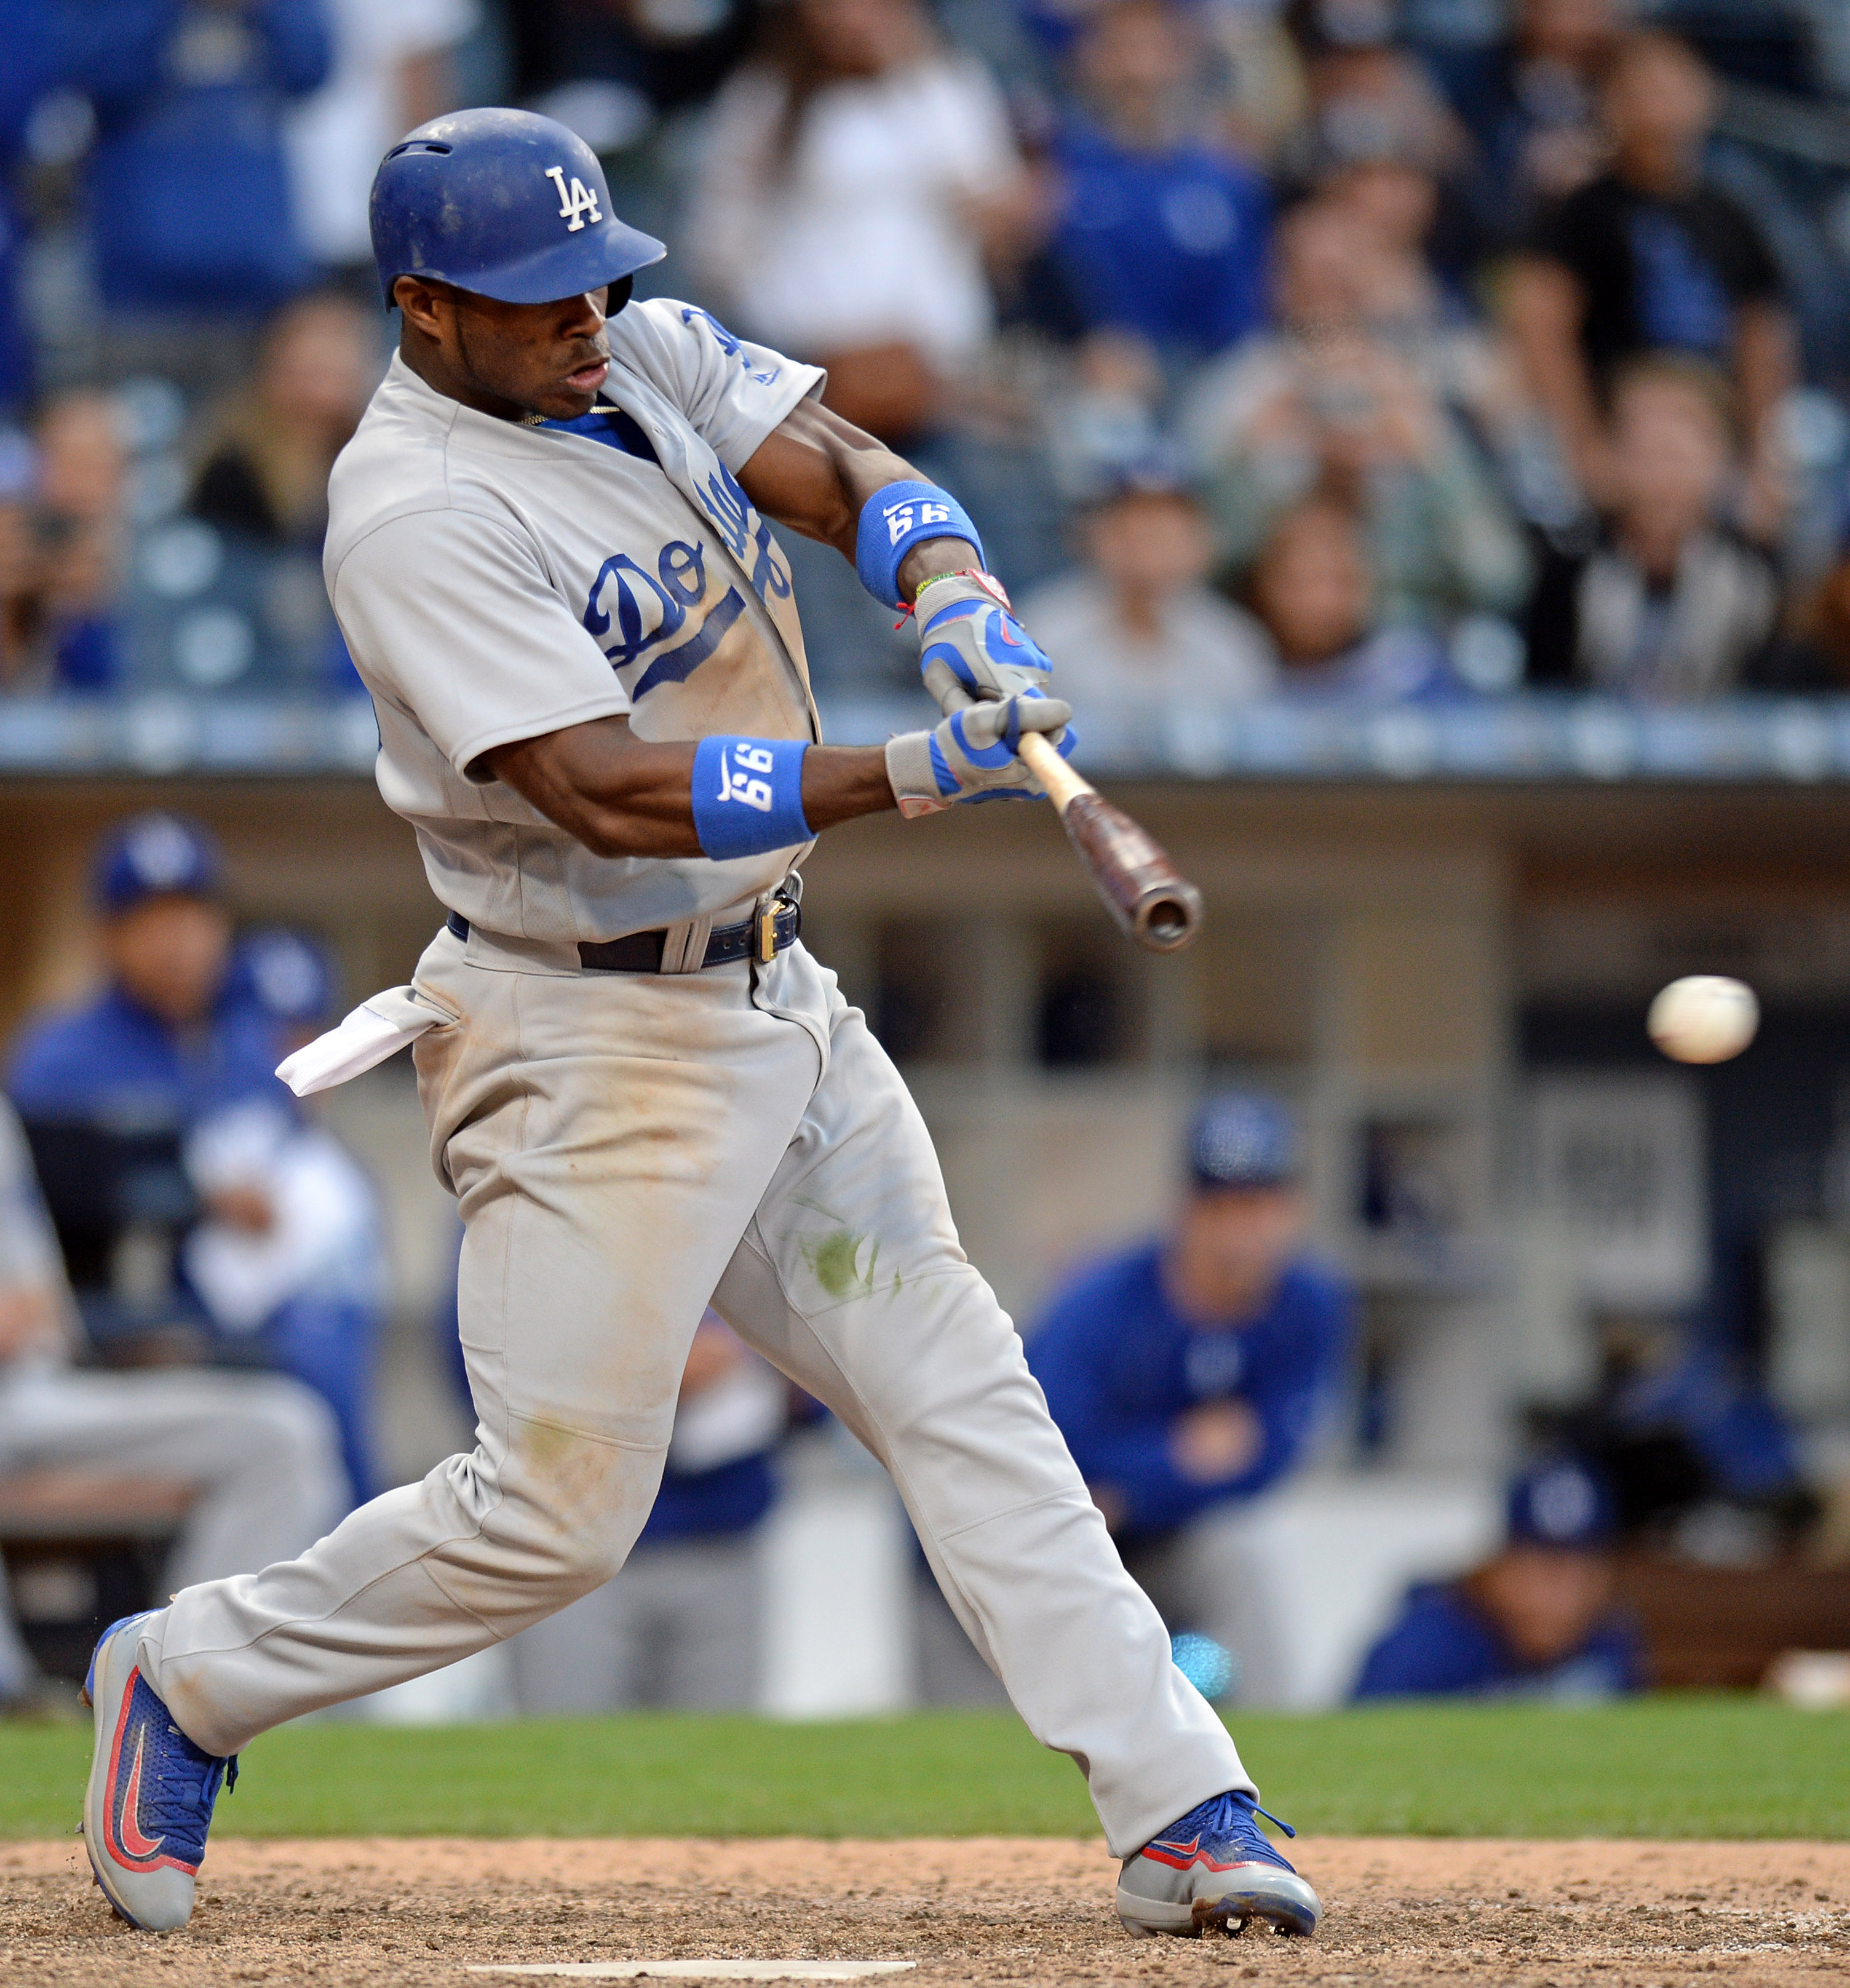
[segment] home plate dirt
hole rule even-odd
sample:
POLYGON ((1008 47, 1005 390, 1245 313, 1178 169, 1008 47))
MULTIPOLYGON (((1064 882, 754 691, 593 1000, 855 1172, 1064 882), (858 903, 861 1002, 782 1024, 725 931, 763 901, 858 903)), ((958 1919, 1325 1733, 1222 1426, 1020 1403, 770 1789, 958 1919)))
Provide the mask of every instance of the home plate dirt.
POLYGON ((0 1844, 0 1980, 8 1988, 222 1988, 249 1983, 317 1988, 486 1988, 523 1977, 471 1969, 671 1961, 683 1980, 691 1961, 911 1960, 916 1969, 861 1977, 905 1988, 997 1983, 1171 1988, 1266 1980, 1297 1988, 1494 1983, 1532 1988, 1771 1988, 1840 1980, 1850 1963, 1850 1844, 1300 1840, 1292 1854, 1321 1890, 1329 1914, 1317 1939, 1131 1940, 1109 1907, 1114 1865, 1097 1841, 999 1840, 893 1842, 370 1840, 261 1842, 225 1838, 210 1849, 193 1925, 166 1937, 137 1934, 110 1919, 76 1841, 0 1844))

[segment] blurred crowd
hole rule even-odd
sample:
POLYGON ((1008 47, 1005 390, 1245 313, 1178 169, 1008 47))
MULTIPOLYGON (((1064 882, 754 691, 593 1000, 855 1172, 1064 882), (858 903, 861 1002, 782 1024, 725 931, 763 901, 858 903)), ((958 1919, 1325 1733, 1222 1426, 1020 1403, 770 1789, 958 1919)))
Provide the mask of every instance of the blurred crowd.
MULTIPOLYGON (((962 495, 1004 580, 1083 709, 1145 699, 1462 700, 1546 685, 1658 702, 1850 686, 1850 37, 1838 0, 1 0, 0 684, 10 691, 333 694, 357 690, 319 582, 325 475, 381 372, 391 333, 369 259, 365 195, 378 156, 421 118, 466 102, 519 101, 563 119, 601 153, 620 208, 671 245, 643 287, 692 298, 742 333, 830 368, 829 400, 962 495)), ((794 545, 813 673, 825 692, 905 687, 906 650, 838 561, 794 545)))

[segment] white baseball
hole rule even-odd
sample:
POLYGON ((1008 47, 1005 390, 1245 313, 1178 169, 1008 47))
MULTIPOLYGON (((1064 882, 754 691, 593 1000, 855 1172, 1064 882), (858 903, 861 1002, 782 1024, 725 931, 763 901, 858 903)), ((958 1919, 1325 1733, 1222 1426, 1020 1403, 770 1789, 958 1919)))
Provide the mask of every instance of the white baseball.
POLYGON ((1753 990, 1740 980, 1725 976, 1699 975, 1681 978, 1663 988, 1651 1002, 1647 1019, 1648 1032, 1656 1046, 1669 1058, 1686 1063, 1710 1064, 1726 1061, 1742 1052, 1753 1040, 1759 1023, 1759 1004, 1753 990))

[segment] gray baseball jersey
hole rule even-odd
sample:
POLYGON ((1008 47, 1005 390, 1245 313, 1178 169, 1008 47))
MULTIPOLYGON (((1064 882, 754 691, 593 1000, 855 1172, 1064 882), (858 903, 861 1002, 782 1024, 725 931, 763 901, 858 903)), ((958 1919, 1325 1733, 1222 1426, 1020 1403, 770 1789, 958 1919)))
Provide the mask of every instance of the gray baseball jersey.
POLYGON ((602 940, 726 909, 773 886, 801 852, 793 849, 727 861, 597 857, 484 769, 489 748, 614 714, 629 713, 639 737, 693 740, 718 732, 783 739, 819 737, 789 566, 734 474, 824 374, 732 336, 702 309, 659 299, 631 304, 608 323, 613 364, 600 398, 633 418, 655 460, 581 434, 495 419, 435 393, 397 357, 331 477, 324 572, 337 619, 378 714, 381 795, 415 829, 432 889, 445 904, 487 930, 534 940, 602 940))

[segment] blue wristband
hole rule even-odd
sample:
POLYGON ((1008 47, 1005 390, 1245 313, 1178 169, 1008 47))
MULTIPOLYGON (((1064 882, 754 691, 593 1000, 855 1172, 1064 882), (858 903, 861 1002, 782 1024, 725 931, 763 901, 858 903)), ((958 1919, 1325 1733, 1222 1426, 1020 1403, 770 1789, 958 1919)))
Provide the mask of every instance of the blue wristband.
POLYGON ((908 550, 916 543, 936 538, 962 539, 972 545, 978 567, 984 564, 982 543, 976 526, 956 499, 942 488, 918 481, 901 481, 881 488, 863 506, 858 520, 856 564, 861 582, 871 593, 891 607, 901 607, 897 573, 908 550))
POLYGON ((703 853, 716 861, 753 855, 806 844, 813 839, 801 805, 801 771, 808 742, 760 739, 736 735, 715 735, 702 739, 696 748, 692 779, 692 804, 696 833, 703 853))

